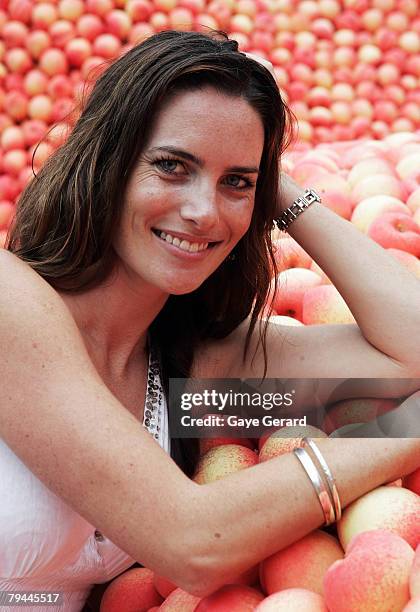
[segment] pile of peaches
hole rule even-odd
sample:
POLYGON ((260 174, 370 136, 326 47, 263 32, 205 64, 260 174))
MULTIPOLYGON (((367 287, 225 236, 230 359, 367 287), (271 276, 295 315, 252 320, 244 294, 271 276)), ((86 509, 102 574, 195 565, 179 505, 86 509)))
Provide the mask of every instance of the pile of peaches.
MULTIPOLYGON (((315 530, 289 546, 280 550, 209 595, 201 598, 187 592, 147 568, 132 568, 114 579, 103 593, 100 612, 116 612, 123 609, 127 612, 280 612, 420 612, 420 469, 404 478, 374 489, 346 507, 340 520, 334 527, 315 530)), ((200 456, 194 479, 199 484, 206 484, 293 450, 300 445, 303 435, 318 438, 339 434, 338 429, 389 410, 394 400, 363 399, 337 401, 328 413, 322 430, 309 425, 287 427, 287 434, 278 435, 274 430, 259 439, 219 438, 200 440, 200 456)))
MULTIPOLYGON (((399 133, 388 135, 382 141, 372 140, 326 143, 312 147, 306 143, 298 143, 298 150, 286 152, 282 161, 282 169, 290 174, 300 185, 313 187, 321 196, 323 205, 331 209, 384 248, 416 277, 420 280, 420 130, 416 133, 399 133)), ((299 325, 355 323, 353 315, 334 285, 317 264, 291 236, 276 229, 273 233, 276 263, 278 268, 277 287, 273 304, 275 315, 270 320, 284 324, 299 325)))

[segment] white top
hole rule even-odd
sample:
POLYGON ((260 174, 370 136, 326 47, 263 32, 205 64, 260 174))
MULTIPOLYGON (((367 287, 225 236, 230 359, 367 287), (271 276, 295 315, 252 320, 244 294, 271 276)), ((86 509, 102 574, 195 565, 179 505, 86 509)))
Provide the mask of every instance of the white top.
MULTIPOLYGON (((105 537, 42 483, 11 450, 0 438, 0 591, 46 591, 63 593, 63 604, 44 606, 33 605, 22 607, 1 606, 0 610, 14 612, 18 609, 25 609, 37 612, 80 612, 94 584, 107 582, 134 564, 135 560, 105 537)), ((166 452, 170 454, 170 444, 166 401, 164 395, 160 403, 162 419, 157 441, 166 452)))

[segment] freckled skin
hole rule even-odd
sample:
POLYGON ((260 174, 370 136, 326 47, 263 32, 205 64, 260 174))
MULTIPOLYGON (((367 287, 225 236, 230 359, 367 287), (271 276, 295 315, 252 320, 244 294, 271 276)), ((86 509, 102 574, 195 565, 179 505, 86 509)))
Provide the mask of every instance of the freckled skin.
MULTIPOLYGON (((259 115, 245 100, 224 95, 209 87, 200 90, 178 93, 166 100, 156 117, 151 137, 139 159, 128 184, 121 222, 114 243, 121 269, 128 277, 132 286, 169 294, 183 294, 195 290, 217 269, 248 229, 251 221, 255 197, 255 188, 238 189, 246 184, 241 174, 225 171, 233 166, 259 167, 264 143, 264 129, 259 115), (172 230, 195 236, 206 235, 223 242, 199 261, 187 261, 176 257, 160 245, 159 239, 151 232, 152 228, 172 230), (201 168, 192 162, 184 161, 163 165, 156 163, 161 157, 174 158, 174 154, 152 152, 152 149, 169 145, 185 151, 201 159, 204 164, 201 168)), ((247 176, 256 182, 256 173, 247 176)))

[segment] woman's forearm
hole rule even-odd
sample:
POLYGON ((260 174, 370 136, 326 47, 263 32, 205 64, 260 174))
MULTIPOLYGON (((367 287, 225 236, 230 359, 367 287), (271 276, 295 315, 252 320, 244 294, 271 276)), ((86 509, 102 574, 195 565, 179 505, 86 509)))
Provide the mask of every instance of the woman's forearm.
MULTIPOLYGON (((379 245, 362 233, 350 222, 342 218, 322 204, 314 203, 294 220, 287 231, 309 254, 329 277, 344 299, 356 320, 365 338, 377 349, 398 361, 415 377, 420 375, 420 281, 406 269, 379 245)), ((298 194, 305 192, 294 183, 287 182, 287 207, 298 194)))
MULTIPOLYGON (((314 489, 297 458, 290 453, 241 471, 215 482, 200 486, 200 494, 190 511, 194 517, 194 527, 199 545, 202 568, 199 591, 194 592, 201 597, 225 584, 250 567, 321 526, 324 521, 323 513, 314 489)), ((391 440, 379 439, 319 439, 318 445, 335 477, 341 500, 343 506, 376 487, 413 471, 420 465, 420 440, 391 440)))

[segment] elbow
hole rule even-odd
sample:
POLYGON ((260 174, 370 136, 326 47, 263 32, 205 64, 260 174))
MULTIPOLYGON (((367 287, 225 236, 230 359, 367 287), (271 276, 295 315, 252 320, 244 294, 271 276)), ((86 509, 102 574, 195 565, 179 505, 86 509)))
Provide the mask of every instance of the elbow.
POLYGON ((197 565, 190 562, 189 567, 187 564, 188 569, 182 578, 179 585, 183 590, 199 598, 204 598, 220 588, 225 583, 220 581, 215 574, 208 568, 206 569, 202 566, 198 567, 197 565))

